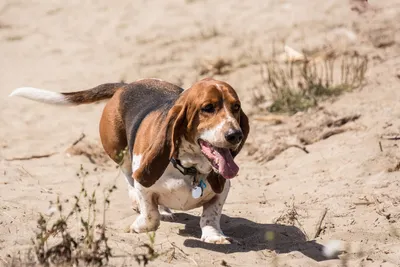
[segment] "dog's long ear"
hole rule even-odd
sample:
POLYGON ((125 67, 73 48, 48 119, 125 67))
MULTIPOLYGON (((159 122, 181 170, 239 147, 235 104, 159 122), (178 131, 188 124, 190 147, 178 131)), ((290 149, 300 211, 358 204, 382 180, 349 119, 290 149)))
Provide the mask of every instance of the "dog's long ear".
MULTIPOLYGON (((248 118, 246 114, 241 109, 240 114, 240 126, 242 130, 243 134, 243 139, 241 143, 237 149, 231 151, 233 157, 237 156, 238 152, 239 153, 243 146, 248 136, 250 130, 248 118)), ((223 191, 226 180, 226 179, 219 174, 218 174, 213 171, 207 176, 207 179, 214 192, 218 194, 222 192, 223 191)))
POLYGON ((186 107, 182 105, 178 105, 174 107, 175 109, 176 117, 175 117, 173 125, 171 127, 170 133, 171 145, 171 149, 170 153, 169 158, 178 158, 178 150, 180 145, 181 139, 184 135, 187 127, 186 116, 186 107))
POLYGON ((247 115, 243 112, 242 108, 240 111, 240 115, 239 122, 243 135, 243 138, 240 144, 237 149, 232 151, 232 155, 233 157, 237 156, 243 147, 246 141, 250 131, 249 121, 247 115))
POLYGON ((218 194, 222 193, 226 180, 226 179, 219 174, 214 172, 215 171, 211 171, 211 173, 207 176, 207 180, 209 183, 213 191, 218 194))
POLYGON ((180 128, 184 119, 183 107, 179 105, 172 107, 165 118, 161 118, 162 121, 160 121, 161 127, 157 134, 155 132, 155 138, 141 156, 140 161, 138 158, 136 164, 133 160, 133 172, 132 177, 145 187, 150 187, 161 177, 168 165, 173 154, 177 152, 177 147, 179 140, 180 128))

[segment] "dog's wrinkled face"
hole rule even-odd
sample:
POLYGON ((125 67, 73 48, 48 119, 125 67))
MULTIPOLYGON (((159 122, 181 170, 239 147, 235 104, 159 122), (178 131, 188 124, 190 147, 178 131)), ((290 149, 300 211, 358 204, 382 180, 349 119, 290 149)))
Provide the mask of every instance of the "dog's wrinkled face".
POLYGON ((197 83, 187 91, 186 103, 188 103, 186 113, 186 119, 188 123, 185 136, 188 141, 199 146, 203 154, 209 160, 214 171, 220 174, 227 179, 233 178, 237 175, 239 168, 233 160, 234 156, 243 144, 244 140, 248 133, 248 127, 246 130, 241 123, 241 117, 245 116, 242 110, 240 101, 234 89, 226 83, 211 79, 206 79, 197 83))

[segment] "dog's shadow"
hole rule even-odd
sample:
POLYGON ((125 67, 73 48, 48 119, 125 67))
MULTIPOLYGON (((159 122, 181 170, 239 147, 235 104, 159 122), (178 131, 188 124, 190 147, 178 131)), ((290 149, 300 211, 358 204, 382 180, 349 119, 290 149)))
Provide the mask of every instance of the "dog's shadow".
POLYGON ((241 244, 231 244, 227 245, 211 244, 200 241, 201 234, 201 230, 199 226, 199 217, 183 213, 175 213, 177 223, 181 223, 185 224, 185 228, 179 232, 180 235, 193 238, 186 239, 183 244, 187 247, 193 247, 206 249, 223 253, 228 253, 255 251, 265 250, 266 249, 273 250, 277 253, 288 253, 294 251, 298 251, 308 257, 318 261, 328 260, 322 253, 323 246, 313 241, 308 241, 304 233, 298 227, 278 224, 262 224, 238 217, 230 217, 223 214, 221 218, 221 227, 224 233, 228 236, 238 240, 241 244))

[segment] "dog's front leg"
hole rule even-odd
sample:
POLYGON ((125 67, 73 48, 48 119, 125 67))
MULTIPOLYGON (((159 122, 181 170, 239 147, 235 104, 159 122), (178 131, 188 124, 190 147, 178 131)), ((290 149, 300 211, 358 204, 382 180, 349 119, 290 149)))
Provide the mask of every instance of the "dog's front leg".
POLYGON ((133 195, 131 191, 130 193, 131 197, 134 197, 139 205, 140 214, 133 223, 130 227, 131 231, 138 233, 153 231, 157 230, 160 224, 160 213, 158 209, 158 205, 159 204, 155 203, 154 194, 149 188, 145 188, 135 181, 135 187, 129 189, 135 191, 133 195))
POLYGON ((202 235, 201 240, 208 243, 223 244, 229 244, 234 241, 233 239, 228 237, 224 235, 220 227, 220 220, 222 209, 227 197, 230 187, 230 182, 228 179, 225 184, 224 189, 221 193, 216 195, 213 199, 203 205, 203 212, 200 221, 200 226, 202 231, 202 235))

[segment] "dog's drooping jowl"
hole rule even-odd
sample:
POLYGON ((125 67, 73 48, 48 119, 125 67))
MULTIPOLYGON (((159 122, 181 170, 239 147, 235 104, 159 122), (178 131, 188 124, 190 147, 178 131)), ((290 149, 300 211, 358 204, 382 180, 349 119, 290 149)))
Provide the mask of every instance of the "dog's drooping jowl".
POLYGON ((156 79, 143 79, 129 84, 123 83, 104 84, 88 90, 68 93, 59 93, 28 87, 17 88, 10 96, 19 96, 46 103, 61 105, 73 105, 86 104, 105 99, 109 99, 104 109, 100 122, 100 136, 105 151, 116 163, 120 164, 128 184, 130 199, 139 206, 140 214, 131 226, 131 230, 138 233, 157 230, 162 217, 173 217, 171 210, 188 210, 203 206, 203 211, 200 221, 203 241, 213 243, 230 243, 232 239, 224 235, 220 227, 221 212, 230 188, 230 180, 238 174, 239 168, 233 160, 244 145, 249 132, 249 121, 242 109, 238 95, 230 85, 224 82, 208 78, 199 81, 186 90, 167 82, 156 79))

